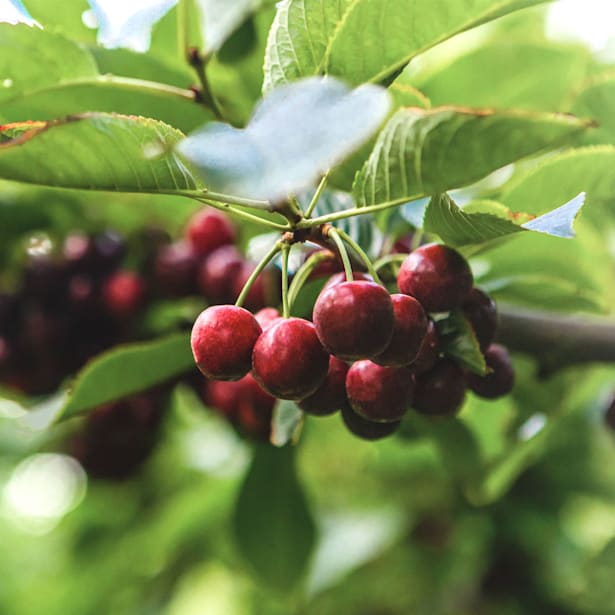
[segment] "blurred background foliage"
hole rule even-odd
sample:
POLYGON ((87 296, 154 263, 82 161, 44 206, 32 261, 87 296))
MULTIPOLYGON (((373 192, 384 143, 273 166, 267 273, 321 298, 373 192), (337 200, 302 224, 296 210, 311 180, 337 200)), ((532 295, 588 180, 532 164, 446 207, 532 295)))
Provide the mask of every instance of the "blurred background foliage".
MULTIPOLYGON (((488 405, 471 396, 458 420, 443 425, 409 418, 399 435, 374 444, 348 435, 338 416, 307 420, 297 449, 276 449, 243 440, 184 384, 172 390, 159 444, 138 475, 120 483, 92 480, 60 444, 82 419, 76 418, 39 432, 30 426, 19 403, 0 399, 0 613, 11 615, 163 614, 168 615, 404 614, 455 615, 607 615, 615 612, 615 410, 607 414, 615 387, 615 369, 607 366, 574 367, 543 378, 532 358, 516 356, 517 384, 512 396, 488 405)), ((555 41, 545 35, 545 7, 519 12, 456 37, 419 57, 397 79, 398 88, 418 88, 432 105, 452 104, 571 112, 600 120, 600 127, 577 146, 596 146, 523 162, 455 195, 459 203, 493 197, 515 210, 541 214, 586 189, 589 205, 578 223, 575 242, 529 234, 471 255, 479 282, 501 301, 568 312, 611 313, 615 292, 615 191, 613 186, 615 66, 577 42, 555 41), (560 167, 553 175, 543 169, 560 167)), ((175 237, 198 206, 180 197, 69 192, 1 182, 0 187, 0 280, 9 286, 20 266, 24 243, 35 233, 59 240, 75 228, 91 233, 111 227, 131 237, 146 225, 162 226, 175 237)), ((85 1, 71 0, 49 10, 49 2, 25 1, 33 17, 91 49, 99 72, 189 87, 195 78, 177 51, 174 10, 160 12, 148 52, 95 47, 95 32, 75 17, 90 8, 85 1)), ((211 86, 234 123, 244 124, 260 94, 265 38, 275 10, 271 1, 235 33, 210 66, 211 86)), ((30 119, 63 107, 67 100, 0 106, 4 119, 30 119)), ((155 116, 160 107, 156 98, 129 99, 116 92, 104 99, 112 109, 155 116)), ((205 120, 200 109, 188 116, 176 110, 179 128, 190 130, 205 120)), ((62 94, 87 109, 99 91, 62 94)), ((256 230, 242 223, 242 243, 246 246, 256 230)))

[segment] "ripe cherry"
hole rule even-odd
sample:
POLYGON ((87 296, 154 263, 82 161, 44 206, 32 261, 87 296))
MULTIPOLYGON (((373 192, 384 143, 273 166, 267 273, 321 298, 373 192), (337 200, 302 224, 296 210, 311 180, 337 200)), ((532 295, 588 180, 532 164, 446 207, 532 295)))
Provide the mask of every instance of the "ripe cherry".
POLYGON ((196 289, 196 280, 198 265, 197 255, 190 244, 184 241, 160 247, 154 261, 154 275, 156 288, 163 296, 178 297, 193 294, 196 289))
POLYGON ((427 332, 429 321, 420 303, 412 297, 402 294, 392 294, 391 298, 394 311, 394 326, 391 340, 383 352, 373 358, 374 363, 384 366, 401 366, 408 365, 416 359, 427 332))
POLYGON ((420 301, 426 311, 431 312, 445 312, 460 306, 470 294, 473 283, 472 273, 466 260, 456 251, 446 246, 438 244, 429 244, 421 247, 408 255, 401 267, 398 276, 398 285, 400 292, 414 297, 420 301))
POLYGON ((400 420, 408 409, 412 399, 415 382, 413 373, 407 368, 387 367, 380 366, 368 360, 355 362, 350 368, 346 377, 346 391, 349 402, 354 411, 367 420, 379 422, 391 422, 400 420))
POLYGON ((270 437, 273 412, 276 401, 275 397, 264 391, 252 375, 250 373, 238 382, 241 388, 239 398, 237 418, 240 429, 246 434, 251 437, 262 441, 267 441, 270 437))
POLYGON ((279 311, 275 308, 271 307, 267 307, 260 310, 255 314, 255 318, 260 325, 263 331, 264 331, 272 324, 276 321, 281 318, 279 311))
MULTIPOLYGON (((243 304, 254 313, 271 303, 272 296, 279 297, 276 281, 276 274, 272 268, 266 268, 256 279, 250 289, 243 304)), ((233 281, 232 294, 234 301, 239 296, 245 284, 255 269, 255 265, 245 260, 237 272, 233 281)))
POLYGON ((437 417, 454 416, 461 408, 465 398, 466 385, 462 368, 454 362, 448 359, 442 359, 429 371, 417 377, 417 382, 412 407, 418 412, 425 415, 437 417))
POLYGON ((94 267, 98 273, 108 273, 116 269, 122 263, 126 249, 126 245, 123 237, 114 231, 108 230, 94 236, 93 240, 94 244, 94 267))
POLYGON ((245 261, 235 246, 231 245, 224 245, 211 252, 205 259, 200 266, 198 274, 198 284, 201 291, 210 303, 227 303, 235 300, 234 289, 235 281, 245 261))
POLYGON ((468 320, 474 331, 482 353, 494 342, 497 326, 497 312, 495 302, 485 293, 477 288, 473 288, 470 294, 462 305, 463 314, 468 320))
POLYGON ((353 360, 372 357, 384 351, 391 339, 393 331, 393 304, 387 291, 382 287, 372 282, 361 281, 340 283, 323 290, 318 297, 313 310, 313 318, 318 336, 324 347, 332 354, 343 360, 353 360))
POLYGON ((319 388, 313 394, 299 402, 299 407, 306 413, 318 416, 323 416, 331 414, 348 404, 345 385, 346 377, 349 367, 345 362, 332 355, 329 360, 329 366, 327 375, 325 380, 319 388))
POLYGON ((119 317, 127 318, 135 315, 141 307, 145 294, 145 286, 143 280, 137 273, 130 271, 118 271, 105 280, 102 289, 102 296, 104 304, 109 313, 119 317))
POLYGON ((191 345, 194 357, 198 367, 205 376, 218 380, 238 380, 244 376, 250 371, 252 350, 261 332, 261 327, 250 312, 243 308, 230 305, 209 307, 200 314, 194 324, 191 336, 191 345))
POLYGON ((228 381, 213 380, 204 382, 204 393, 203 398, 206 405, 210 408, 218 412, 234 425, 237 423, 237 416, 239 405, 240 392, 241 388, 240 384, 241 380, 237 381, 228 381))
MULTIPOLYGON (((323 288, 321 292, 329 288, 338 284, 343 283, 347 281, 346 275, 343 271, 334 274, 328 279, 323 288)), ((353 272, 353 278, 356 282, 360 281, 364 281, 373 282, 374 281, 371 275, 363 272, 353 272)))
POLYGON ((329 363, 329 356, 320 343, 313 324, 300 318, 279 319, 262 333, 254 346, 253 359, 253 375, 262 387, 270 394, 280 399, 301 400, 315 392, 325 380, 329 363))
POLYGON ((189 221, 186 230, 186 236, 197 254, 202 255, 207 255, 217 248, 221 246, 234 243, 236 238, 235 230, 231 222, 224 214, 213 209, 206 209, 199 210, 189 221))
POLYGON ((511 392, 514 384, 514 371, 510 357, 506 348, 497 344, 492 344, 485 353, 485 359, 489 372, 486 376, 482 377, 472 373, 467 374, 467 382, 470 389, 477 395, 484 398, 491 399, 499 398, 511 392))
POLYGON ((416 374, 420 374, 430 370, 434 366, 438 359, 439 355, 439 342, 437 330, 433 321, 429 320, 426 334, 420 348, 416 358, 410 367, 416 374))
POLYGON ((360 438, 371 441, 381 439, 390 435, 397 431, 401 424, 401 421, 396 421, 384 423, 371 421, 367 420, 355 412, 348 404, 341 408, 341 413, 343 421, 348 430, 355 435, 360 438))

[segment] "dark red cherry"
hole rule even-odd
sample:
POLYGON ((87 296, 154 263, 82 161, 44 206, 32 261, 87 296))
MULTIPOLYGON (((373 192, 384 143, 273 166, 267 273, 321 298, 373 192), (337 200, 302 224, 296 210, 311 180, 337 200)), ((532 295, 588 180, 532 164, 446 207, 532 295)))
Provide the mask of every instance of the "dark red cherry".
POLYGON ((207 255, 217 248, 221 246, 234 243, 236 238, 235 230, 233 225, 226 215, 213 209, 205 208, 196 213, 189 221, 186 230, 186 236, 196 252, 201 255, 207 255))
POLYGON ((108 230, 94 236, 93 240, 94 244, 94 266, 97 272, 104 274, 112 271, 119 267, 124 257, 126 249, 126 244, 124 238, 116 232, 108 230))
POLYGON ((260 325, 263 331, 264 331, 272 324, 276 321, 282 317, 279 312, 276 308, 270 307, 266 307, 256 312, 255 317, 257 321, 260 325))
POLYGON ((240 397, 241 388, 240 384, 241 380, 237 381, 228 381, 212 380, 204 382, 204 394, 203 396, 205 404, 210 408, 216 411, 226 418, 231 424, 236 424, 240 397))
POLYGON ((489 372, 486 376, 482 377, 472 373, 467 373, 467 382, 470 389, 478 396, 489 399, 495 399, 506 395, 511 392, 514 384, 514 371, 509 353, 505 347, 497 344, 492 344, 485 353, 485 359, 489 372))
POLYGON ((329 366, 327 375, 325 380, 322 384, 313 394, 299 402, 299 407, 306 413, 318 416, 323 416, 331 414, 348 404, 345 385, 346 377, 349 367, 345 362, 332 355, 329 360, 329 366))
POLYGON ((435 364, 439 357, 439 342, 437 330, 433 321, 429 320, 426 334, 415 360, 410 366, 413 372, 420 374, 430 370, 435 364))
POLYGON ((360 438, 371 441, 382 439, 394 433, 401 426, 401 421, 396 421, 384 423, 371 421, 367 420, 355 412, 348 404, 341 407, 341 413, 344 424, 351 433, 360 438))
POLYGON ((198 316, 192 329, 191 342, 192 351, 197 365, 203 374, 210 378, 218 380, 238 380, 244 376, 250 371, 252 350, 261 332, 261 327, 250 312, 243 308, 230 305, 208 307, 198 316))
MULTIPOLYGON (((276 284, 276 272, 271 268, 266 268, 256 279, 249 291, 244 302, 245 307, 255 312, 261 309, 279 298, 278 284, 276 284)), ((254 264, 248 261, 244 261, 235 276, 233 283, 233 301, 236 300, 255 268, 254 264)))
POLYGON ((244 264, 244 260, 235 246, 231 245, 224 245, 211 252, 200 265, 198 276, 198 284, 201 291, 210 303, 227 303, 235 300, 234 287, 236 279, 244 264))
POLYGON ((412 407, 418 412, 425 415, 437 417, 454 416, 461 408, 465 398, 466 385, 463 370, 458 364, 448 359, 442 359, 429 371, 418 376, 412 407))
POLYGON ((474 331, 482 352, 486 351, 488 347, 492 344, 495 338, 497 326, 497 312, 495 302, 485 293, 477 288, 473 288, 470 294, 462 305, 462 309, 465 316, 468 320, 474 331))
POLYGON ((164 296, 171 297, 179 297, 193 294, 196 289, 196 279, 199 262, 196 254, 190 244, 182 241, 160 247, 154 261, 154 277, 156 289, 164 296))
MULTIPOLYGON (((343 271, 334 274, 328 279, 323 288, 323 291, 329 288, 338 284, 343 283, 347 281, 346 275, 343 271)), ((372 282, 374 281, 371 275, 363 272, 353 272, 353 281, 365 281, 372 282)))
POLYGON ((391 298, 394 311, 394 326, 391 340, 383 352, 372 359, 375 363, 385 366, 405 366, 415 361, 427 333, 428 325, 428 318, 419 302, 412 297, 402 294, 392 294, 391 298))
POLYGON ((473 281, 472 273, 466 260, 456 251, 446 246, 438 244, 430 244, 420 247, 409 255, 403 263, 398 274, 398 285, 400 292, 414 297, 420 301, 426 311, 431 312, 445 312, 460 306, 468 297, 472 289, 473 281))
POLYGON ((109 313, 119 317, 130 317, 135 315, 140 309, 143 303, 145 296, 145 286, 141 276, 134 272, 130 271, 118 271, 106 279, 102 287, 102 298, 105 306, 109 313))
POLYGON ((263 390, 252 374, 248 374, 241 380, 237 383, 241 386, 239 401, 237 418, 239 427, 245 434, 253 438, 263 441, 267 441, 270 436, 273 411, 276 401, 275 397, 263 390))
POLYGON ((381 286, 372 282, 361 281, 340 283, 325 289, 319 295, 314 307, 313 318, 318 336, 324 347, 332 354, 344 360, 353 360, 372 357, 384 351, 391 339, 393 331, 393 305, 388 292, 381 286))
POLYGON ((346 391, 349 402, 354 411, 367 420, 378 422, 392 422, 400 420, 408 409, 412 400, 415 382, 414 375, 408 368, 384 367, 367 360, 355 362, 350 368, 346 377, 346 391))
POLYGON ((270 394, 281 399, 300 400, 314 393, 324 381, 328 372, 329 356, 322 346, 316 334, 314 326, 311 322, 298 318, 279 319, 262 333, 254 346, 253 359, 253 375, 262 387, 270 394))

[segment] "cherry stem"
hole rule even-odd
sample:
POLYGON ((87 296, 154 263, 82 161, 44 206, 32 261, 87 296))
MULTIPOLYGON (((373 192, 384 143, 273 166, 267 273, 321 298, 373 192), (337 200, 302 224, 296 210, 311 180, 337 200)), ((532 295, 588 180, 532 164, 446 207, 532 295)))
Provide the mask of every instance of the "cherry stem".
POLYGON ((235 306, 240 307, 242 306, 252 286, 259 275, 280 251, 283 247, 283 242, 279 239, 256 267, 246 282, 240 294, 235 303, 235 306))
POLYGON ((345 231, 338 229, 335 230, 339 235, 356 253, 364 263, 368 272, 373 278, 376 283, 383 285, 383 284, 372 262, 366 253, 345 231))
POLYGON ((265 219, 236 208, 228 203, 222 203, 208 200, 201 198, 197 198, 198 201, 221 211, 224 211, 243 219, 273 229, 283 231, 288 231, 288 226, 274 222, 271 220, 265 219))
POLYGON ((377 260, 374 264, 374 270, 379 271, 393 264, 400 264, 407 258, 407 254, 403 254, 391 254, 384 256, 377 260))
POLYGON ((329 171, 327 171, 323 176, 317 188, 307 209, 305 213, 305 218, 308 219, 310 218, 318 202, 327 183, 328 179, 329 171))
POLYGON ((309 256, 303 264, 295 274, 289 288, 289 304, 291 309, 301 289, 307 281, 309 277, 319 264, 323 262, 332 260, 335 258, 334 254, 326 250, 320 250, 309 256))
POLYGON ((282 253, 282 304, 283 318, 289 318, 290 314, 289 292, 288 283, 288 264, 291 244, 284 242, 281 247, 282 253))
POLYGON ((350 282, 354 280, 351 262, 345 245, 341 237, 341 231, 333 227, 329 227, 327 230, 327 234, 335 243, 342 260, 347 281, 350 282))

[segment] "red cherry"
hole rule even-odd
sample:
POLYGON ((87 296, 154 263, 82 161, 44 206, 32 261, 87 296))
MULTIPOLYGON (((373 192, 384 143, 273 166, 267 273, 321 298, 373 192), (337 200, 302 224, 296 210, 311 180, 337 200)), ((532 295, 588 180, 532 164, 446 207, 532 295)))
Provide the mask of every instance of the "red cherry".
POLYGON ((367 420, 355 412, 350 406, 346 405, 341 408, 341 413, 344 424, 350 432, 360 438, 371 441, 378 440, 393 434, 401 426, 401 421, 396 421, 384 423, 371 421, 367 420))
POLYGON ((201 255, 207 255, 220 246, 235 243, 236 235, 234 227, 230 220, 224 214, 213 209, 205 209, 199 211, 189 220, 186 230, 186 236, 197 253, 201 255))
POLYGON ((456 251, 446 246, 438 244, 429 244, 420 247, 409 255, 402 264, 398 276, 398 285, 400 292, 414 297, 420 301, 426 311, 431 312, 442 312, 449 311, 461 305, 469 295, 472 289, 473 279, 472 273, 466 260, 456 251))
POLYGON ((165 296, 174 297, 185 296, 194 293, 196 286, 196 280, 198 264, 198 258, 191 245, 184 241, 160 247, 156 255, 154 264, 155 287, 165 296))
POLYGON ((251 355, 255 344, 261 332, 261 327, 250 312, 244 308, 228 305, 209 307, 200 314, 194 324, 191 336, 191 344, 194 357, 198 367, 205 376, 218 380, 238 380, 247 374, 251 366, 251 355))
POLYGON ((241 388, 240 384, 241 380, 237 381, 223 381, 214 380, 205 382, 204 402, 207 406, 217 411, 232 423, 236 423, 239 405, 241 388))
MULTIPOLYGON (((244 304, 247 309, 256 312, 269 304, 274 295, 279 298, 278 292, 274 292, 275 282, 275 274, 272 269, 267 268, 258 276, 249 291, 245 299, 244 304)), ((251 275, 255 268, 254 264, 250 262, 244 261, 235 276, 233 283, 233 302, 239 296, 245 284, 251 275)))
POLYGON ((408 365, 416 359, 427 332, 429 321, 420 303, 412 297, 402 294, 392 294, 391 298, 394 311, 394 325, 392 338, 385 350, 372 360, 376 363, 383 366, 401 366, 408 365))
POLYGON ((495 302, 485 293, 477 288, 473 288, 469 296, 464 302, 462 306, 463 313, 470 323, 474 331, 482 352, 485 352, 495 339, 497 324, 497 312, 495 302))
MULTIPOLYGON (((346 274, 342 271, 343 272, 336 273, 329 278, 325 284, 322 290, 323 291, 331 287, 341 283, 345 283, 347 281, 346 274)), ((374 282, 372 276, 366 273, 362 272, 353 272, 353 281, 363 281, 374 282)))
POLYGON ((382 287, 372 282, 358 281, 340 283, 323 290, 318 297, 314 307, 313 318, 318 336, 325 348, 332 354, 344 360, 353 360, 372 357, 382 352, 391 340, 393 329, 393 304, 387 291, 382 287))
POLYGON ((465 398, 466 385, 462 368, 454 362, 448 359, 442 359, 430 371, 418 376, 412 407, 418 412, 425 415, 438 417, 453 416, 461 409, 465 398))
POLYGON ((318 416, 323 416, 331 414, 348 404, 346 393, 345 384, 346 377, 349 367, 345 362, 331 355, 329 362, 329 366, 327 375, 325 380, 322 384, 313 394, 299 402, 299 407, 306 413, 318 416))
POLYGON ((426 334, 416 358, 410 367, 415 374, 420 374, 430 370, 435 364, 439 357, 439 343, 437 331, 434 322, 429 320, 426 334))
POLYGON ((350 368, 346 377, 346 390, 349 402, 354 411, 367 420, 378 422, 392 422, 400 420, 406 412, 410 405, 414 389, 414 374, 407 368, 383 367, 367 360, 355 362, 350 368))
POLYGON ((271 307, 267 307, 258 311, 255 315, 256 320, 260 325, 263 331, 264 331, 272 324, 276 321, 281 318, 279 311, 275 308, 271 307))
POLYGON ((497 344, 492 344, 485 353, 485 359, 489 372, 486 376, 482 377, 472 373, 467 374, 466 378, 469 388, 478 396, 489 399, 495 399, 506 395, 511 392, 514 384, 514 371, 509 353, 505 347, 497 344))
POLYGON ((245 433, 251 437, 263 441, 267 441, 270 436, 273 411, 276 402, 275 398, 265 391, 261 387, 251 374, 249 374, 237 383, 241 385, 238 410, 238 421, 240 429, 245 433))
POLYGON ((235 300, 234 289, 235 280, 243 266, 244 260, 235 246, 231 245, 225 245, 216 249, 207 256, 199 268, 198 279, 199 288, 210 303, 218 304, 227 303, 235 300))
POLYGON ((253 375, 262 387, 272 395, 281 399, 300 400, 314 393, 326 378, 329 362, 329 356, 319 341, 313 323, 299 318, 287 318, 273 323, 258 339, 254 347, 253 358, 253 375))
POLYGON ((145 286, 141 277, 136 273, 129 271, 118 271, 106 279, 102 288, 102 296, 104 305, 110 313, 116 316, 125 318, 135 315, 141 307, 145 296, 145 286))

